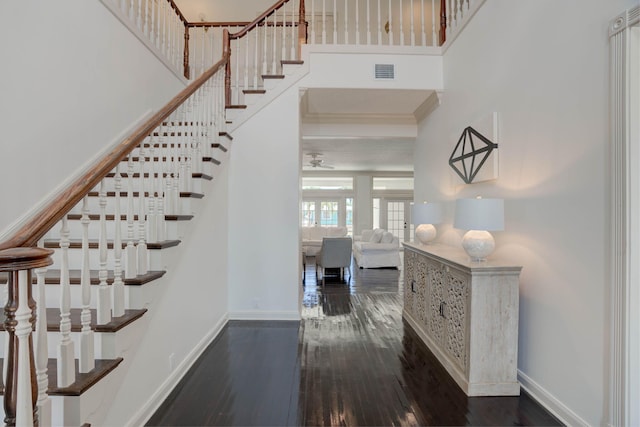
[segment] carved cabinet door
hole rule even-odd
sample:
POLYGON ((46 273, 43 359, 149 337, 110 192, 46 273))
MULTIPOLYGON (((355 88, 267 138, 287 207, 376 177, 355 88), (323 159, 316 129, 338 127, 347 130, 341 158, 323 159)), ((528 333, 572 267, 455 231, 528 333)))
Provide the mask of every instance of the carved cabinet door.
POLYGON ((426 299, 427 310, 426 327, 426 331, 432 339, 440 345, 444 342, 445 324, 443 314, 443 307, 446 305, 444 299, 447 282, 447 272, 445 266, 429 259, 425 259, 426 271, 426 282, 427 286, 426 299))
POLYGON ((411 317, 416 318, 416 314, 414 311, 414 300, 417 288, 415 281, 415 275, 414 273, 418 256, 416 253, 406 249, 404 256, 405 256, 404 287, 404 310, 409 313, 411 317))
POLYGON ((469 332, 470 283, 471 279, 469 275, 454 269, 448 269, 447 282, 444 298, 445 302, 445 306, 443 310, 443 316, 445 319, 444 348, 448 355, 458 366, 465 374, 468 370, 469 332))

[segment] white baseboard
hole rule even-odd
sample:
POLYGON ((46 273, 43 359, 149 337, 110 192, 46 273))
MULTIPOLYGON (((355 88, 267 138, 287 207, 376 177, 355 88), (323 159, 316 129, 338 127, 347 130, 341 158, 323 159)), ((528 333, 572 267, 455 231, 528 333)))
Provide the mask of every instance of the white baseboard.
POLYGON ((209 346, 222 330, 229 320, 228 316, 223 316, 211 331, 202 338, 202 339, 184 359, 151 397, 129 421, 126 425, 128 427, 134 427, 144 425, 156 411, 203 352, 209 346))
POLYGON ((520 370, 518 370, 518 380, 520 383, 522 388, 546 409, 556 417, 564 424, 570 426, 589 426, 589 423, 583 419, 545 389, 525 374, 520 370))
POLYGON ((300 312, 296 311, 259 311, 237 311, 229 313, 229 320, 280 320, 297 321, 301 320, 300 312))

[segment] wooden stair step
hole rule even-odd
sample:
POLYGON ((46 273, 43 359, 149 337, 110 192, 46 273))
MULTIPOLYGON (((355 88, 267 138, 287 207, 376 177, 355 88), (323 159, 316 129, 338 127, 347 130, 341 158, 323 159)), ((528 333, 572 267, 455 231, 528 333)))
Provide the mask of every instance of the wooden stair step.
MULTIPOLYGON (((212 176, 202 173, 192 173, 192 177, 197 179, 212 180, 213 178, 212 176)), ((106 175, 106 178, 115 178, 115 172, 111 172, 106 175)), ((140 173, 137 172, 132 174, 132 178, 140 178, 140 173)), ((125 172, 121 172, 120 174, 122 178, 128 178, 128 174, 125 172)), ((170 177, 173 175, 170 173, 162 173, 162 177, 170 177)), ((149 178, 151 175, 147 172, 143 174, 145 178, 149 178)), ((153 177, 157 177, 161 174, 155 173, 154 172, 153 177)))
MULTIPOLYGON (((188 221, 193 219, 194 215, 181 215, 165 214, 165 221, 188 221)), ((68 214, 67 217, 68 220, 82 220, 82 214, 68 214)), ((100 220, 100 214, 89 214, 89 220, 96 221, 100 220)), ((108 221, 115 221, 115 214, 107 214, 104 218, 108 221)), ((122 222, 127 220, 127 214, 121 214, 121 218, 122 222)), ((134 215, 134 221, 138 221, 138 215, 134 215)))
POLYGON ((220 165, 221 163, 222 162, 212 157, 207 156, 203 156, 203 162, 210 162, 215 164, 216 165, 220 165))
POLYGON ((284 79, 285 77, 285 75, 262 75, 262 78, 265 79, 284 79))
POLYGON ((224 108, 228 109, 246 109, 247 107, 247 105, 239 104, 232 104, 224 106, 226 107, 224 108))
MULTIPOLYGON (((163 277, 166 271, 162 270, 152 270, 142 275, 138 275, 134 278, 123 278, 124 284, 128 286, 141 286, 163 277)), ((60 270, 56 269, 49 269, 45 274, 45 285, 60 285, 60 270)), ((81 270, 77 269, 69 269, 69 281, 71 285, 81 285, 81 270)), ((99 285, 100 282, 98 270, 90 270, 90 281, 91 285, 99 285)), ((107 284, 112 286, 114 278, 114 270, 107 270, 107 284)), ((0 284, 7 284, 7 273, 4 272, 0 272, 0 284)), ((32 276, 32 280, 34 284, 37 282, 37 277, 34 273, 32 276)))
MULTIPOLYGON (((180 198, 193 198, 200 199, 204 197, 204 194, 200 193, 190 192, 180 192, 180 198)), ((100 197, 99 191, 92 191, 87 194, 90 197, 100 197)), ((115 191, 106 191, 106 197, 115 197, 116 193, 115 191)), ((120 191, 120 197, 128 197, 128 191, 120 191)), ((133 197, 139 197, 140 193, 139 191, 132 192, 133 197)), ((150 197, 150 192, 144 192, 144 197, 150 197)))
POLYGON ((245 94, 265 94, 267 90, 263 89, 244 89, 243 92, 245 94))
POLYGON ((304 62, 303 60, 281 60, 281 64, 297 65, 301 65, 305 63, 304 62))
MULTIPOLYGON (((160 136, 165 137, 174 137, 191 136, 191 132, 187 133, 186 131, 184 134, 181 132, 164 132, 162 133, 154 132, 153 136, 156 137, 160 136)), ((149 148, 153 146, 155 148, 175 148, 179 143, 168 143, 144 143, 143 145, 145 148, 149 148)), ((184 147, 183 142, 179 147, 184 147)), ((212 148, 214 143, 210 143, 212 148)))
MULTIPOLYGON (((111 322, 100 325, 96 324, 97 314, 97 309, 91 309, 91 329, 96 332, 114 333, 118 331, 143 316, 147 311, 147 309, 131 309, 125 310, 125 315, 118 317, 113 317, 111 322)), ((60 332, 60 308, 47 308, 47 332, 60 332)), ((81 332, 82 325, 81 322, 81 308, 72 308, 70 310, 71 332, 81 332)), ((0 324, 0 331, 5 331, 4 320, 4 315, 2 315, 2 324, 0 324)))
MULTIPOLYGON (((48 364, 47 369, 49 385, 48 386, 48 394, 51 396, 80 396, 91 387, 97 383, 108 374, 114 370, 124 359, 120 358, 108 360, 102 359, 95 360, 95 368, 91 371, 87 373, 79 373, 79 360, 75 360, 76 381, 68 387, 61 388, 57 386, 57 359, 48 359, 48 364)), ((0 359, 0 368, 4 363, 4 359, 0 359)), ((1 389, 0 394, 4 394, 4 385, 1 389)))
MULTIPOLYGON (((134 162, 139 162, 141 157, 137 156, 131 156, 133 157, 124 157, 121 162, 128 162, 129 158, 134 162)), ((162 161, 170 161, 173 159, 170 157, 162 156, 164 157, 153 157, 153 161, 157 162, 162 161)), ((216 160, 212 160, 212 158, 211 157, 203 156, 202 161, 205 162, 212 162, 218 164, 220 164, 220 162, 216 160)), ((149 162, 151 161, 151 157, 145 157, 145 162, 149 162)))
MULTIPOLYGON (((231 141, 233 140, 233 138, 229 133, 225 131, 222 131, 217 135, 225 137, 231 141)), ((227 149, 223 150, 226 151, 226 150, 227 149)))
MULTIPOLYGON (((215 148, 217 148, 224 152, 227 152, 228 150, 224 145, 217 143, 213 145, 215 145, 215 148)), ((231 139, 233 139, 229 136, 228 138, 231 139)), ((225 131, 224 133, 226 133, 225 131)))
MULTIPOLYGON (((150 250, 159 250, 179 245, 182 242, 179 240, 167 240, 159 242, 146 242, 147 248, 150 250)), ((60 239, 44 239, 44 248, 57 249, 59 248, 60 239)), ((82 239, 70 239, 70 249, 82 249, 82 239)), ((99 241, 92 238, 89 242, 89 249, 99 249, 99 241)), ((113 240, 108 240, 107 245, 108 249, 113 249, 114 244, 113 240)), ((122 244, 123 250, 126 246, 127 242, 123 241, 122 244)))

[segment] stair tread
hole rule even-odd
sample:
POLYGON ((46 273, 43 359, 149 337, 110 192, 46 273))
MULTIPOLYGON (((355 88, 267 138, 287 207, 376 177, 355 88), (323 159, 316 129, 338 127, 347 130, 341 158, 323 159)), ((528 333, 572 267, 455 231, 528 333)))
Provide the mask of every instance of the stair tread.
MULTIPOLYGON (((87 373, 79 373, 79 360, 75 360, 76 381, 68 387, 57 387, 57 359, 48 359, 48 364, 47 369, 49 385, 48 386, 48 394, 51 396, 79 396, 116 368, 124 359, 120 357, 116 359, 99 359, 95 360, 95 368, 91 371, 87 373)), ((0 366, 4 364, 4 359, 0 359, 0 366)), ((4 385, 1 389, 0 394, 4 394, 4 385)))
MULTIPOLYGON (((214 148, 217 148, 224 152, 227 152, 228 150, 224 145, 220 144, 216 144, 216 147, 214 148)), ((230 136, 228 137, 231 139, 233 139, 230 136)))
POLYGON ((265 79, 284 79, 285 77, 285 75, 262 75, 262 78, 265 79))
MULTIPOLYGON (((91 329, 97 332, 106 332, 113 333, 120 330, 129 324, 143 316, 147 311, 147 309, 131 309, 125 310, 125 315, 118 317, 113 317, 110 323, 96 325, 97 313, 97 309, 90 309, 91 313, 91 329)), ((60 308, 47 308, 47 332, 60 332, 60 308)), ((71 332, 80 332, 82 327, 81 320, 82 308, 70 308, 71 332)), ((2 315, 2 322, 0 325, 0 331, 4 331, 4 315, 2 315)))
POLYGON ((303 60, 281 60, 281 64, 301 65, 305 63, 304 62, 303 60))
POLYGON ((243 92, 245 94, 265 94, 267 90, 263 89, 244 89, 243 92))
MULTIPOLYGON (((190 192, 180 192, 180 197, 185 198, 195 198, 200 199, 204 197, 204 194, 200 193, 190 192)), ((99 191, 92 191, 87 194, 90 197, 99 197, 99 191)), ((106 197, 115 197, 116 193, 115 191, 106 191, 106 197)), ((128 197, 128 191, 120 191, 120 197, 128 197)), ((140 193, 139 191, 132 192, 133 197, 139 197, 140 193)), ((144 195, 145 197, 149 197, 150 192, 145 192, 144 195)))
POLYGON ((229 104, 231 105, 226 105, 225 108, 230 109, 246 109, 247 107, 247 105, 239 104, 229 104))
MULTIPOLYGON (((166 240, 159 242, 147 242, 146 245, 149 250, 154 250, 163 249, 176 246, 180 244, 181 240, 166 240)), ((59 245, 60 239, 44 239, 44 248, 55 249, 60 247, 59 245)), ((82 239, 70 239, 70 249, 82 249, 82 239)), ((99 240, 94 239, 89 239, 89 249, 98 249, 99 240)), ((113 240, 108 240, 107 243, 109 249, 113 249, 113 240)), ((122 243, 123 249, 127 244, 124 240, 122 243)), ((138 243, 135 241, 134 245, 138 243)))
MULTIPOLYGON (((166 271, 162 270, 152 270, 143 275, 137 275, 136 277, 127 279, 128 278, 123 279, 125 285, 130 286, 141 286, 163 277, 166 271)), ((60 269, 49 269, 45 274, 45 285, 60 285, 60 269)), ((71 285, 81 285, 81 270, 77 269, 69 269, 69 281, 71 285)), ((90 270, 90 283, 97 286, 100 282, 98 270, 90 270)), ((114 270, 108 270, 107 284, 112 286, 114 278, 114 270)), ((0 272, 0 284, 6 284, 7 280, 7 272, 0 272)), ((32 278, 33 283, 38 282, 35 273, 32 278)))
MULTIPOLYGON (((223 136, 227 138, 232 141, 233 139, 233 138, 229 133, 225 131, 223 133, 222 131, 217 135, 222 136, 223 136)), ((226 149, 225 150, 226 152, 226 149)))
MULTIPOLYGON (((194 215, 183 215, 165 214, 165 221, 188 221, 193 219, 194 215)), ((68 214, 67 217, 68 220, 82 220, 82 214, 68 214)), ((100 214, 89 214, 89 219, 93 221, 100 220, 100 214)), ((115 214, 106 214, 105 218, 108 221, 115 221, 115 214)), ((124 214, 121 214, 121 220, 126 221, 128 215, 124 214)), ((134 221, 138 221, 138 215, 134 215, 134 221)))
MULTIPOLYGON (((128 162, 129 158, 134 162, 139 162, 141 157, 137 156, 130 156, 132 157, 125 157, 120 161, 124 162, 128 162)), ((153 161, 158 162, 162 161, 163 162, 167 161, 171 161, 172 159, 165 156, 161 157, 157 157, 153 156, 153 161)), ((210 161, 205 159, 211 159, 211 157, 207 157, 203 156, 202 160, 203 162, 210 161)), ((151 157, 145 157, 145 162, 149 162, 151 161, 151 157)), ((212 147, 216 148, 214 144, 212 147)))

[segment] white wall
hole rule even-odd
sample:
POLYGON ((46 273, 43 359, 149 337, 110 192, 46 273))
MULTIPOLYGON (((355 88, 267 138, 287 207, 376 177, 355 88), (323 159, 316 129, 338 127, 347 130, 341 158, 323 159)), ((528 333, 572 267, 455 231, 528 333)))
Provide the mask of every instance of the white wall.
POLYGON ((63 2, 3 2, 0 6, 0 55, 3 59, 0 76, 0 127, 3 131, 0 146, 0 198, 3 202, 0 212, 0 237, 6 232, 8 227, 114 139, 121 132, 149 110, 160 108, 184 86, 98 1, 70 0, 63 2))
POLYGON ((201 21, 200 14, 204 13, 206 21, 211 22, 251 21, 261 14, 274 4, 277 0, 242 0, 242 7, 238 7, 238 0, 175 0, 176 4, 189 22, 197 22, 201 21))
POLYGON ((233 132, 234 144, 230 158, 229 217, 229 313, 231 318, 299 319, 298 288, 301 284, 298 227, 299 219, 299 89, 294 85, 233 132))
POLYGON ((608 349, 607 297, 608 287, 607 259, 608 201, 608 49, 607 26, 610 19, 633 4, 635 0, 597 1, 563 1, 545 0, 523 2, 488 0, 444 56, 445 91, 441 106, 420 125, 415 164, 415 199, 448 200, 449 212, 448 224, 439 227, 440 241, 458 245, 463 231, 451 229, 453 199, 478 195, 505 198, 506 231, 495 233, 497 244, 496 257, 504 257, 523 266, 520 289, 519 367, 522 381, 570 423, 606 424, 608 349), (447 160, 463 128, 494 111, 499 112, 500 176, 496 181, 465 186, 450 170, 447 160))

